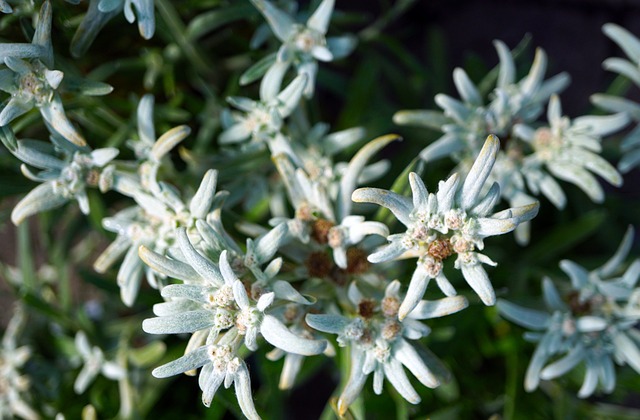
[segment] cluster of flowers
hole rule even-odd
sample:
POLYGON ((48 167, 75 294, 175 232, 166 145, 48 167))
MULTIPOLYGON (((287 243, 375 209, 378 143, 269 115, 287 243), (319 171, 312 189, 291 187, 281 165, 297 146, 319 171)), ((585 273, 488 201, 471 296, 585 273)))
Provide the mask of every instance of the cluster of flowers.
MULTIPOLYGON (((247 418, 258 418, 245 357, 267 343, 275 348, 266 355, 270 360, 285 359, 279 387, 291 388, 306 356, 335 354, 335 345, 348 348, 350 369, 336 407, 343 416, 360 393, 372 372, 374 393, 382 393, 384 378, 411 404, 421 400, 405 371, 432 389, 440 385, 442 367, 435 357, 423 358, 422 340, 431 330, 422 321, 463 311, 470 302, 458 293, 444 271, 448 263, 459 272, 485 305, 495 305, 496 295, 484 265, 497 265, 484 251, 484 239, 516 230, 520 242, 528 242, 527 224, 537 215, 539 204, 528 194, 543 194, 559 209, 567 203, 557 178, 574 183, 595 201, 603 201, 604 193, 592 172, 616 186, 623 182, 619 172, 599 155, 602 137, 625 127, 631 119, 639 121, 636 103, 598 95, 593 101, 618 114, 571 119, 563 116, 557 95, 569 81, 564 74, 545 81, 546 56, 538 49, 531 71, 522 81, 516 81, 514 59, 505 45, 496 41, 500 62, 497 84, 488 104, 463 70, 455 69, 453 78, 463 101, 439 94, 435 100, 444 111, 401 111, 394 117, 398 123, 419 123, 445 132, 419 155, 425 162, 450 155, 458 164, 456 171, 431 193, 418 173, 408 174, 412 197, 379 188, 357 188, 383 175, 390 165, 384 161, 368 164, 397 135, 382 136, 362 146, 349 162, 334 162, 335 155, 362 140, 364 130, 357 128, 329 134, 325 124, 310 125, 299 104, 313 97, 318 63, 346 57, 355 46, 354 36, 326 37, 335 1, 323 0, 304 22, 265 0, 251 0, 282 45, 243 74, 242 85, 260 80, 259 99, 232 97, 227 100, 236 111, 225 110, 218 142, 231 157, 266 150, 274 164, 260 170, 261 187, 255 187, 256 174, 242 174, 227 186, 232 193, 217 188, 221 174, 216 168, 205 171, 198 187, 181 189, 170 182, 173 169, 168 153, 191 134, 188 126, 178 126, 157 137, 153 120, 154 96, 146 95, 138 102, 136 139, 129 142, 134 160, 117 160, 118 148, 93 149, 66 116, 58 89, 64 89, 63 72, 55 70, 51 42, 52 5, 46 0, 40 10, 31 44, 0 44, 0 89, 12 95, 0 113, 0 140, 22 163, 24 176, 41 183, 16 205, 10 217, 16 225, 35 214, 76 200, 83 214, 91 211, 86 190, 114 191, 128 198, 132 205, 101 221, 117 237, 94 263, 95 270, 103 274, 120 261, 116 280, 125 306, 135 303, 143 277, 164 299, 141 325, 148 334, 191 334, 183 356, 153 369, 156 378, 198 373, 203 404, 209 406, 220 386, 234 386, 239 406, 247 418), (223 212, 233 210, 236 203, 269 197, 270 218, 266 226, 240 222, 236 228, 248 236, 241 242, 223 226, 223 212), (37 106, 50 133, 50 142, 16 138, 9 123, 37 106), (353 203, 372 203, 387 208, 404 227, 394 230, 378 220, 367 220, 353 203), (406 285, 394 278, 390 262, 416 257, 416 265, 406 285), (445 296, 436 300, 423 299, 432 278, 445 296), (547 104, 548 126, 536 123, 547 104), (502 198, 512 207, 495 211, 502 198)), ((591 273, 568 261, 561 265, 571 278, 574 290, 565 303, 549 279, 544 280, 545 300, 552 314, 525 309, 501 300, 497 307, 506 318, 540 332, 527 336, 540 342, 527 373, 525 388, 535 389, 540 379, 555 379, 585 359, 588 372, 579 397, 592 395, 599 379, 608 393, 616 386, 612 358, 640 372, 637 329, 639 264, 636 260, 621 278, 606 281, 624 261, 633 240, 630 232, 613 260, 591 273)), ((133 22, 135 8, 142 37, 149 38, 154 32, 153 1, 92 1, 70 49, 82 55, 105 22, 121 11, 133 22)), ((3 386, 10 390, 0 409, 32 419, 36 416, 20 397, 26 382, 17 372, 28 356, 7 333, 2 356, 3 386)), ((90 344, 82 331, 76 335, 76 350, 85 363, 74 385, 81 394, 98 373, 120 380, 128 371, 90 344)), ((640 43, 619 27, 605 26, 606 33, 619 43, 637 65, 613 58, 605 65, 639 83, 640 43)), ((639 162, 637 128, 624 143, 631 152, 621 163, 622 172, 639 162)), ((110 86, 88 82, 73 84, 79 95, 108 95, 110 86)), ((265 30, 256 35, 258 45, 265 30)), ((0 1, 5 13, 11 9, 0 1)))

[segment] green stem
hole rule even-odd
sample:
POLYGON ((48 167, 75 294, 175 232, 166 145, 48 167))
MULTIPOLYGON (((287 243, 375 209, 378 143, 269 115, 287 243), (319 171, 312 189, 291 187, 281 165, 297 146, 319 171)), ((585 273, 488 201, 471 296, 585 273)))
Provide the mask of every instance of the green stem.
POLYGON ((186 37, 186 27, 180 19, 178 13, 172 4, 166 0, 156 0, 155 4, 160 16, 163 20, 172 36, 174 41, 176 42, 186 57, 193 65, 197 72, 203 74, 211 74, 212 68, 198 51, 193 43, 186 37))
POLYGON ((18 265, 22 274, 23 287, 25 292, 33 292, 35 287, 36 279, 36 272, 31 245, 29 227, 29 220, 24 220, 17 228, 18 241, 17 246, 17 259, 18 265))

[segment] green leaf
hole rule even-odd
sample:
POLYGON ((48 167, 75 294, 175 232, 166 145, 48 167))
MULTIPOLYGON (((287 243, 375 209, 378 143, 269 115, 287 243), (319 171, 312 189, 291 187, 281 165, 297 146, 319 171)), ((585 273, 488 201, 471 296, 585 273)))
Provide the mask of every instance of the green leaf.
POLYGON ((450 122, 449 118, 445 117, 443 113, 439 111, 429 110, 401 110, 394 114, 393 119, 394 123, 400 125, 404 125, 424 127, 436 130, 437 131, 442 131, 442 126, 450 122))
POLYGON ((534 261, 538 265, 545 261, 552 261, 561 258, 564 253, 572 248, 594 233, 604 222, 607 217, 606 211, 602 210, 593 210, 583 215, 576 220, 571 222, 562 224, 554 228, 548 235, 538 242, 527 249, 522 256, 528 261, 534 261))
POLYGON ((80 95, 97 96, 107 95, 113 91, 113 87, 106 83, 73 77, 65 77, 63 80, 63 86, 65 91, 73 92, 80 95))
POLYGON ((254 64, 241 75, 238 83, 242 86, 249 84, 262 77, 266 72, 271 65, 276 62, 277 56, 275 52, 264 57, 260 60, 254 64))
POLYGON ((153 341, 142 347, 129 349, 128 354, 130 362, 141 368, 146 368, 151 366, 157 364, 164 355, 166 351, 166 345, 161 341, 153 341))
POLYGON ((249 2, 245 3, 222 7, 199 15, 192 19, 186 30, 186 37, 193 42, 207 33, 213 31, 230 22, 250 17, 257 14, 256 10, 249 2))

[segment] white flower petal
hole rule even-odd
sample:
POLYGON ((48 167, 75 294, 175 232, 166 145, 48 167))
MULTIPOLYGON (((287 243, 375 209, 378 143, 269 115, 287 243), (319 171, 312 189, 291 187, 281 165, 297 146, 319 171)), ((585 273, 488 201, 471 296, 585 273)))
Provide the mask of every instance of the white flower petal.
POLYGON ((395 359, 391 359, 382 365, 386 377, 389 381, 405 400, 413 404, 418 404, 421 400, 419 396, 409 381, 401 363, 395 359))

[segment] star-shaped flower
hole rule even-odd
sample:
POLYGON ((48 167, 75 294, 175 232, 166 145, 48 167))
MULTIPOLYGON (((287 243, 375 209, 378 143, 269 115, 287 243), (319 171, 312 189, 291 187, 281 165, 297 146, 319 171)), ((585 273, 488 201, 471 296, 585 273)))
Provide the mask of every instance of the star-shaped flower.
POLYGON ((538 203, 491 213, 500 196, 500 188, 496 182, 486 191, 485 184, 490 174, 500 147, 498 139, 492 135, 487 138, 484 146, 461 186, 458 175, 454 174, 448 180, 440 182, 437 194, 429 193, 423 182, 417 174, 411 173, 409 178, 413 196, 412 200, 391 191, 373 188, 360 188, 352 194, 353 201, 374 203, 388 208, 406 228, 405 232, 388 236, 389 243, 368 257, 370 262, 377 263, 404 258, 418 258, 417 266, 413 273, 407 294, 399 310, 399 316, 401 320, 413 310, 423 296, 430 278, 435 280, 446 295, 455 295, 455 290, 443 273, 443 261, 456 253, 455 268, 461 270, 465 279, 486 305, 494 305, 495 293, 482 264, 496 265, 490 258, 476 251, 483 249, 485 237, 503 234, 514 230, 518 224, 532 219, 538 213, 538 203))

